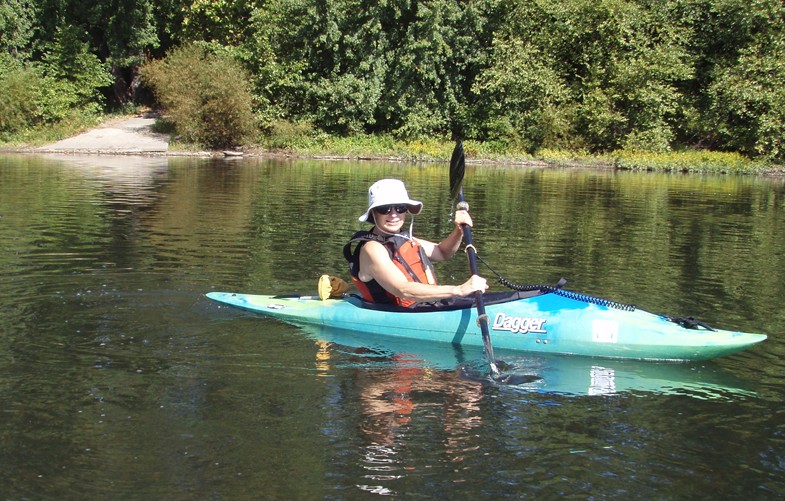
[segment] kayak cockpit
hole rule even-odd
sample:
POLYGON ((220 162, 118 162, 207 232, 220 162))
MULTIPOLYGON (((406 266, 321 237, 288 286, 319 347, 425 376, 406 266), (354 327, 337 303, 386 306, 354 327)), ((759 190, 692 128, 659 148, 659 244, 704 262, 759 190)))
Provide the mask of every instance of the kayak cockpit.
MULTIPOLYGON (((351 301, 361 308, 378 311, 406 313, 419 313, 460 310, 475 307, 475 300, 469 297, 465 298, 454 298, 431 302, 425 302, 417 303, 410 307, 403 307, 391 304, 381 304, 369 302, 363 299, 358 295, 351 295, 351 301)), ((504 291, 487 293, 483 295, 484 305, 490 305, 501 304, 540 296, 551 293, 552 291, 533 290, 529 291, 504 291)))

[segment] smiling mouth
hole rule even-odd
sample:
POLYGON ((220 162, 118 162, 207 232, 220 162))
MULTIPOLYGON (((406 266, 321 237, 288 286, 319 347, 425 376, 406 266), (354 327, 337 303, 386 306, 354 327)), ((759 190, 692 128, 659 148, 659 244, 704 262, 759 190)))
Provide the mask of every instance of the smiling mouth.
POLYGON ((391 225, 395 225, 404 222, 403 218, 397 217, 393 217, 395 218, 385 218, 384 220, 385 224, 391 225))

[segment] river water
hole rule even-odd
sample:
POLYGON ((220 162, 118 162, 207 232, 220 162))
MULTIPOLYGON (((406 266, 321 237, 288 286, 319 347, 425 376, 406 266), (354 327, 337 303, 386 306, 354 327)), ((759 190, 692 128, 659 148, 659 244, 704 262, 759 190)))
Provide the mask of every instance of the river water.
MULTIPOLYGON (((331 161, 112 157, 46 157, 0 155, 0 496, 4 499, 348 499, 399 498, 769 499, 785 497, 785 316, 785 181, 771 178, 633 173, 590 170, 468 166, 464 186, 474 216, 477 251, 502 275, 514 282, 554 284, 564 276, 570 289, 673 315, 692 316, 718 327, 767 333, 770 339, 748 351, 712 362, 668 364, 497 352, 497 357, 544 375, 537 385, 505 386, 466 376, 466 368, 483 369, 482 352, 300 329, 215 304, 203 296, 211 289, 261 293, 313 293, 322 272, 347 277, 340 249, 366 207, 368 184, 382 177, 401 177, 426 209, 415 221, 414 234, 433 239, 450 231, 447 166, 331 161)), ((465 259, 459 257, 436 268, 442 283, 461 283, 468 273, 465 259)))

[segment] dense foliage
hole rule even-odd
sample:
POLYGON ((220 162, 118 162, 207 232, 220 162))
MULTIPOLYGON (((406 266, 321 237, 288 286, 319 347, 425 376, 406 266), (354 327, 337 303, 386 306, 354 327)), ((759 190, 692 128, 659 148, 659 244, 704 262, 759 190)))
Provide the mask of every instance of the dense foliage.
MULTIPOLYGON (((59 117, 62 109, 103 105, 103 98, 115 106, 140 99, 138 70, 145 60, 162 58, 174 48, 203 42, 243 64, 253 94, 255 115, 263 131, 280 130, 282 122, 338 135, 381 134, 401 139, 462 137, 525 150, 562 149, 593 152, 624 151, 664 152, 685 148, 730 151, 779 162, 785 159, 785 9, 781 0, 382 0, 165 0, 113 0, 99 3, 82 0, 6 0, 0 11, 0 133, 59 117), (30 88, 19 88, 20 75, 36 75, 30 88)), ((184 92, 204 92, 204 80, 197 65, 184 92)))
POLYGON ((209 148, 221 148, 235 146, 252 137, 255 125, 252 107, 252 94, 249 87, 250 77, 234 58, 222 53, 212 51, 207 47, 197 44, 187 44, 174 49, 163 59, 148 63, 141 68, 141 75, 153 88, 159 100, 166 110, 177 134, 187 142, 203 145, 209 148))
POLYGON ((5 50, 0 57, 0 138, 22 131, 37 124, 59 122, 83 114, 95 114, 103 110, 104 96, 99 90, 112 85, 113 81, 107 64, 94 53, 90 44, 84 41, 79 30, 72 26, 61 26, 54 28, 50 39, 37 45, 27 43, 21 48, 17 45, 26 40, 35 40, 29 37, 31 20, 24 17, 12 18, 8 10, 10 3, 0 10, 0 22, 7 31, 0 30, 0 40, 5 50), (34 47, 40 49, 40 53, 35 57, 30 56, 34 47))

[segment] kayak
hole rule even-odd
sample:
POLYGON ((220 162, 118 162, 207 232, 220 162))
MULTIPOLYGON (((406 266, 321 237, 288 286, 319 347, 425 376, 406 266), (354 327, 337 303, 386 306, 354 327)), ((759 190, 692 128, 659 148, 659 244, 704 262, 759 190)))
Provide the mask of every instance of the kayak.
MULTIPOLYGON (((522 352, 645 360, 707 360, 734 354, 762 342, 768 337, 764 334, 715 329, 691 318, 678 318, 652 313, 638 308, 561 289, 554 288, 546 291, 501 293, 491 293, 483 295, 491 338, 494 349, 522 352)), ((368 303, 355 295, 323 300, 316 296, 257 295, 228 292, 209 292, 207 298, 299 326, 320 326, 358 333, 368 336, 385 336, 466 346, 483 346, 482 334, 477 321, 477 311, 471 304, 451 305, 438 304, 413 311, 368 303)))

